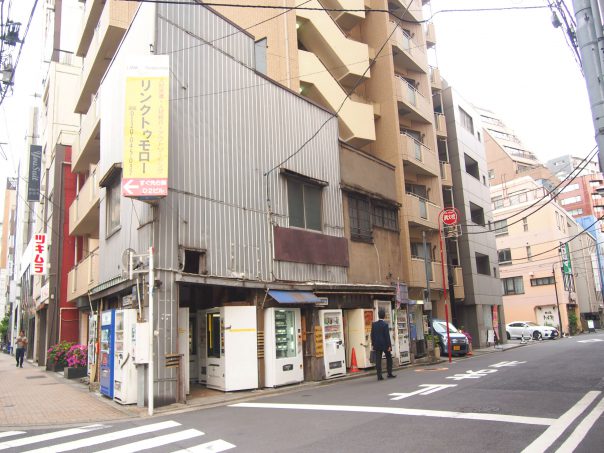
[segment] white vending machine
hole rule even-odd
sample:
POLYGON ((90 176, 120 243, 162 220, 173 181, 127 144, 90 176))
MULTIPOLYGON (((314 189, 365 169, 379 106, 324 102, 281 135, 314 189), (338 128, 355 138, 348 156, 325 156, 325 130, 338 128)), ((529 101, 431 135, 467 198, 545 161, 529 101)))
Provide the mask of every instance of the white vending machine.
POLYGON ((301 324, 301 313, 299 308, 266 308, 264 314, 264 347, 265 387, 273 387, 302 382, 304 378, 301 324))
POLYGON ((395 311, 396 315, 397 332, 398 342, 398 355, 399 365, 407 364, 410 363, 410 351, 409 332, 407 312, 407 308, 400 308, 395 311))
POLYGON ((396 311, 392 309, 391 302, 386 300, 374 300, 374 314, 375 320, 378 320, 378 311, 383 308, 385 312, 385 317, 384 321, 388 324, 389 328, 390 335, 392 347, 392 357, 395 358, 399 356, 398 333, 396 327, 397 323, 396 316, 396 311))
POLYGON ((233 391, 258 388, 257 322, 255 306, 227 306, 212 309, 205 311, 206 323, 206 364, 207 370, 206 383, 207 387, 225 391, 233 391))
POLYGON ((114 358, 114 400, 122 404, 133 404, 137 402, 137 372, 134 359, 135 353, 136 337, 137 309, 124 309, 115 311, 115 335, 114 358))
POLYGON ((371 342, 371 329, 374 318, 372 309, 352 309, 344 311, 345 325, 346 362, 350 367, 352 358, 352 351, 354 348, 358 368, 369 368, 375 366, 370 362, 371 342))
POLYGON ((323 331, 324 359, 326 378, 330 378, 336 376, 346 374, 346 363, 343 326, 343 314, 341 309, 328 309, 326 310, 319 310, 320 325, 323 331))

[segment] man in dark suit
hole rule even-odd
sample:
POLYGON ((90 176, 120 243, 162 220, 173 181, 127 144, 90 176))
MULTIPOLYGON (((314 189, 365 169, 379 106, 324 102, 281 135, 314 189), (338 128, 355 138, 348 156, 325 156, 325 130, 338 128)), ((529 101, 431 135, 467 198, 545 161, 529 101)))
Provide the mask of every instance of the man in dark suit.
POLYGON ((388 324, 384 321, 385 315, 385 309, 379 309, 378 314, 379 320, 372 323, 371 335, 372 347, 375 352, 376 358, 376 364, 377 380, 383 380, 382 373, 382 357, 384 353, 386 354, 387 368, 387 378, 393 378, 396 376, 392 374, 393 361, 391 352, 392 348, 388 324))

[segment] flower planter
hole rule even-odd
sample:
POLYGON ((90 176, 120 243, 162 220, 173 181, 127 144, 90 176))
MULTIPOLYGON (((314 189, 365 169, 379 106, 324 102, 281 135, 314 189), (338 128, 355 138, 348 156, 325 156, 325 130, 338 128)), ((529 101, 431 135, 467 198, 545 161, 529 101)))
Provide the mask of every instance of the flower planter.
POLYGON ((67 367, 65 368, 64 369, 64 377, 67 379, 76 379, 85 377, 87 374, 87 368, 85 367, 67 367))
POLYGON ((64 370, 64 366, 59 364, 53 363, 47 363, 46 368, 47 371, 56 372, 60 372, 64 370))

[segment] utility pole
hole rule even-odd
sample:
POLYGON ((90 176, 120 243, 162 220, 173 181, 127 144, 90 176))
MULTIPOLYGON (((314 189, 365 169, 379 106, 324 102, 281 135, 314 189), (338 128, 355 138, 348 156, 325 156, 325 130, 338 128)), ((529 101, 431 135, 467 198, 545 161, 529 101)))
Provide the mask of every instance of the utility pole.
POLYGON ((599 159, 600 171, 604 171, 604 36, 602 26, 602 21, 599 6, 599 0, 573 0, 576 22, 576 37, 581 57, 582 65, 592 112, 592 116, 595 132, 595 137, 599 152, 599 159))
POLYGON ((552 273, 554 281, 555 292, 557 308, 560 330, 560 337, 562 337, 563 331, 561 316, 559 300, 559 298, 557 290, 557 284, 555 270, 555 263, 552 267, 552 273))

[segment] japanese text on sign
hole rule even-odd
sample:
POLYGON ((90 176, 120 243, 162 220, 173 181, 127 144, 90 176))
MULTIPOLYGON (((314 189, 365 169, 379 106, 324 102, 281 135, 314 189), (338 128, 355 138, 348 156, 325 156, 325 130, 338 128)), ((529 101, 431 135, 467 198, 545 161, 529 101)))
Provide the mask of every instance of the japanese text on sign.
POLYGON ((33 266, 35 275, 47 275, 47 239, 46 234, 35 234, 34 239, 33 266))

